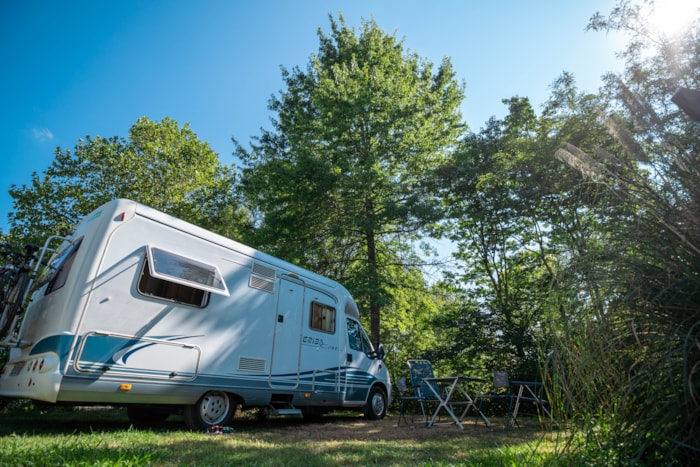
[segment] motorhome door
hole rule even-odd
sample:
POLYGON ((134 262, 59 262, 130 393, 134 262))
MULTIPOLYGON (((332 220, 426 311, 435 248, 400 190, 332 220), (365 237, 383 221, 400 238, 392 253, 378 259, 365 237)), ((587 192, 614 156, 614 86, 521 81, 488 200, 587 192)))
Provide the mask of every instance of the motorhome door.
POLYGON ((304 296, 304 284, 292 278, 282 277, 280 281, 277 310, 275 321, 273 346, 270 379, 270 386, 274 387, 295 388, 299 383, 299 373, 300 351, 304 296))

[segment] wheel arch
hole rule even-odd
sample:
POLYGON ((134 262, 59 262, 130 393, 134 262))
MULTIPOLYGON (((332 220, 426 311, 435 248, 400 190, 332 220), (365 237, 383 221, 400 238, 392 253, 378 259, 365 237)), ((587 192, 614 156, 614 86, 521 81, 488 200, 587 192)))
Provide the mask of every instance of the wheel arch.
POLYGON ((243 399, 240 395, 221 389, 208 389, 202 392, 195 403, 183 405, 183 414, 187 427, 193 430, 205 430, 216 425, 225 425, 233 419, 237 410, 242 404, 243 399))

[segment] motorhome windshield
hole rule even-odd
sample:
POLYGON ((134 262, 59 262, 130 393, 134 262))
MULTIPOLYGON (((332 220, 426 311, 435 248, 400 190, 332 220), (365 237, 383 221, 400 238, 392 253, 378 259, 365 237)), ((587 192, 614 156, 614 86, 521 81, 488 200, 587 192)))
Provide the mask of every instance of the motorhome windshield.
POLYGON ((372 356, 374 352, 374 349, 368 337, 359 322, 349 318, 348 317, 347 322, 349 345, 353 350, 364 352, 368 356, 372 356))

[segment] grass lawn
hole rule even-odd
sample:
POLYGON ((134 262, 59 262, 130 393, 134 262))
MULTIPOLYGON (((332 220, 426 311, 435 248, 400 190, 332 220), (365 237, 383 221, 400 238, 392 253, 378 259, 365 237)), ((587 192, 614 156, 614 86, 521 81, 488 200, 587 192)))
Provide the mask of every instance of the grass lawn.
POLYGON ((232 424, 235 434, 215 435, 187 431, 181 418, 172 415, 166 422, 147 428, 135 428, 129 422, 124 409, 78 410, 55 408, 44 412, 18 407, 0 412, 0 465, 308 465, 515 465, 570 464, 555 453, 556 442, 562 442, 562 431, 543 431, 536 418, 524 418, 520 420, 521 427, 503 431, 503 420, 495 419, 493 431, 482 424, 469 423, 463 433, 454 425, 439 425, 428 429, 418 422, 415 427, 397 427, 397 416, 390 416, 380 421, 370 421, 351 412, 325 416, 320 421, 306 421, 299 418, 273 418, 260 422, 249 416, 238 417, 232 424))

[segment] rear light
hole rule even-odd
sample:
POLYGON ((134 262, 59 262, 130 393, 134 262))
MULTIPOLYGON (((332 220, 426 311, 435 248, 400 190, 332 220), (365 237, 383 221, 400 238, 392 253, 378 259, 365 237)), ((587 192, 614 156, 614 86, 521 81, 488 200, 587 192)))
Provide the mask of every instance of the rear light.
POLYGON ((25 371, 31 373, 45 373, 53 370, 58 367, 58 360, 54 357, 50 355, 45 356, 37 358, 32 360, 28 362, 25 371))

